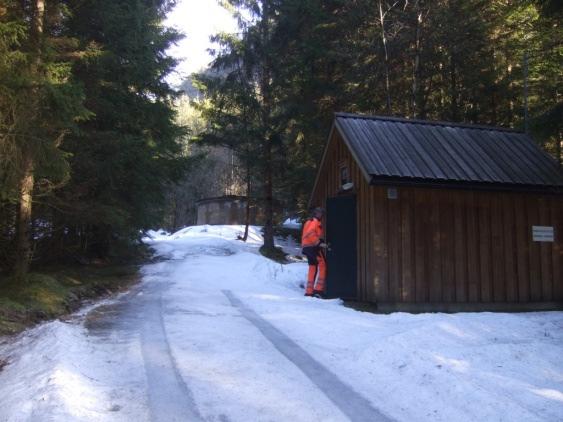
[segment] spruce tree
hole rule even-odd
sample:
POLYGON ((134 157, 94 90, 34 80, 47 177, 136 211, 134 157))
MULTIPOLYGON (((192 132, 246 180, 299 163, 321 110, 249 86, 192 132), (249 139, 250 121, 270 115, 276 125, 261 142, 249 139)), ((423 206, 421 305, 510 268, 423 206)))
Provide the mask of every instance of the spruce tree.
POLYGON ((226 82, 238 80, 231 90, 226 91, 227 95, 211 96, 213 110, 208 112, 206 116, 212 127, 211 135, 221 132, 213 128, 214 123, 222 120, 235 110, 244 114, 243 125, 248 125, 245 130, 249 133, 252 144, 248 149, 259 153, 258 165, 262 190, 262 204, 264 211, 264 249, 274 250, 274 201, 276 176, 283 166, 283 132, 285 128, 285 121, 279 118, 280 111, 275 82, 275 68, 280 65, 279 55, 280 51, 275 47, 273 36, 276 25, 277 2, 271 1, 234 0, 229 2, 238 17, 242 34, 241 38, 224 36, 217 39, 222 42, 222 51, 215 60, 214 67, 225 70, 228 74, 226 82), (220 97, 227 97, 232 106, 226 113, 222 110, 224 100, 220 97), (250 20, 245 20, 244 15, 250 16, 250 20))
POLYGON ((55 199, 55 206, 62 211, 64 223, 68 228, 67 247, 79 253, 102 258, 107 257, 115 243, 125 243, 138 238, 139 231, 160 223, 163 218, 163 199, 166 186, 181 176, 185 166, 181 154, 181 137, 184 130, 176 124, 173 102, 176 93, 165 80, 176 64, 175 60, 166 54, 166 50, 181 37, 178 33, 163 26, 164 17, 175 2, 139 0, 89 0, 71 4, 72 18, 69 24, 71 34, 79 40, 81 46, 86 52, 74 68, 75 77, 84 85, 87 106, 96 116, 80 125, 79 135, 66 138, 64 148, 72 155, 71 164, 73 176, 71 182, 55 199))

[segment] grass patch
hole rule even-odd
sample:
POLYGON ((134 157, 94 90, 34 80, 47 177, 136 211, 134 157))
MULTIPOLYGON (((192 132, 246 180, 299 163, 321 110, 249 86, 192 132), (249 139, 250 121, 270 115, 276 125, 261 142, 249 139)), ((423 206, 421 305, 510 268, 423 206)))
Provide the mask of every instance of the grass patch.
POLYGON ((282 248, 277 247, 271 248, 265 248, 263 245, 259 250, 262 255, 272 260, 281 264, 286 264, 290 262, 286 259, 287 255, 282 249, 282 248))
POLYGON ((30 273, 26 282, 18 283, 8 278, 0 279, 0 335, 14 334, 42 321, 56 318, 77 310, 85 301, 103 297, 122 290, 139 280, 138 267, 130 265, 107 265, 105 266, 86 266, 70 268, 54 268, 38 273, 30 273))

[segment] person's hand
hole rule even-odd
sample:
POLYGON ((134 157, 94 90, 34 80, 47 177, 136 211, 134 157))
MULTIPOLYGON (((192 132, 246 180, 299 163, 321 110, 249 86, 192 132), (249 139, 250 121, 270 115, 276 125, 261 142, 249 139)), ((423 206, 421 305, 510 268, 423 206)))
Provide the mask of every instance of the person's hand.
POLYGON ((318 245, 321 248, 325 249, 329 247, 328 246, 326 243, 322 242, 318 245))

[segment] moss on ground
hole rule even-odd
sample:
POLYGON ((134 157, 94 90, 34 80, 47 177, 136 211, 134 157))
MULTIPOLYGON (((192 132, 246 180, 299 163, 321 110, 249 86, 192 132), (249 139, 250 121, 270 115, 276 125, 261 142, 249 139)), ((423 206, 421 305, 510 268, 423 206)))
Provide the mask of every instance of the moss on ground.
POLYGON ((87 266, 71 268, 55 268, 39 273, 31 273, 25 283, 17 283, 8 278, 0 279, 0 335, 14 334, 42 321, 56 318, 77 310, 85 301, 106 296, 124 289, 139 280, 138 267, 130 265, 107 265, 105 266, 87 266))

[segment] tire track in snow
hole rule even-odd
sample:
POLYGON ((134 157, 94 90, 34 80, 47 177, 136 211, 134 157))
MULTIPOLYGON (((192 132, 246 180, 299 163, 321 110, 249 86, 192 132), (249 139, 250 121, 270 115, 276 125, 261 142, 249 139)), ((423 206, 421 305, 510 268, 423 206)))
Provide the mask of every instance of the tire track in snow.
POLYGON ((162 304, 162 297, 159 291, 149 293, 145 290, 144 311, 144 321, 141 334, 141 346, 147 380, 149 405, 152 421, 157 422, 188 421, 198 422, 203 420, 197 411, 192 394, 182 378, 178 370, 170 348, 163 321, 162 304))
POLYGON ((369 401, 343 382, 333 373, 321 364, 290 338, 247 306, 229 290, 222 290, 223 294, 227 297, 233 307, 237 308, 243 316, 257 328, 273 345, 276 349, 303 372, 352 422, 392 422, 393 420, 374 407, 369 401))

